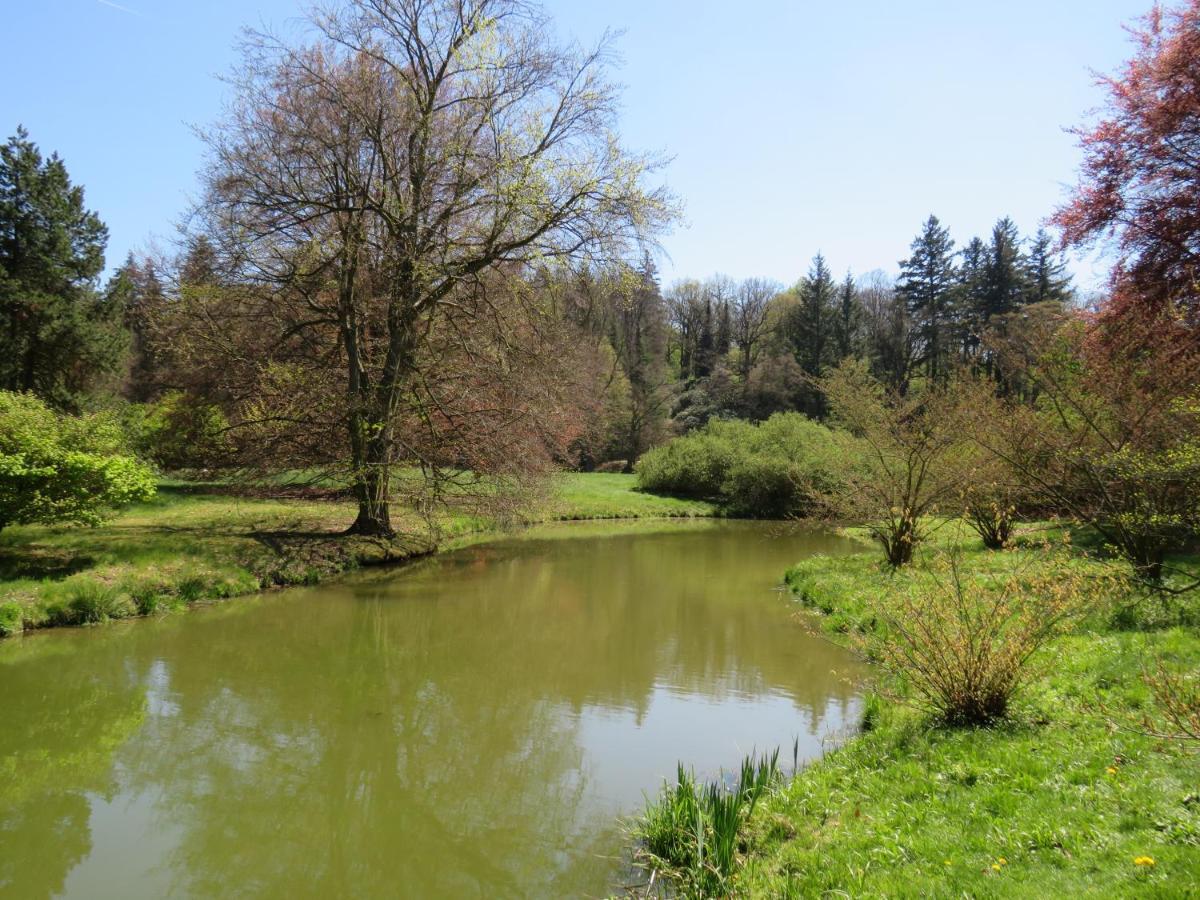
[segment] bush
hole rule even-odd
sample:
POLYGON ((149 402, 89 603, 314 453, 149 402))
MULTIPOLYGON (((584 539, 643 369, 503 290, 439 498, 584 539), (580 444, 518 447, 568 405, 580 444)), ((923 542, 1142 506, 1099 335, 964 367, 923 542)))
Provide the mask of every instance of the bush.
POLYGON ((798 413, 778 413, 758 426, 741 420, 712 420, 703 428, 644 454, 635 468, 641 490, 714 500, 723 504, 728 512, 738 516, 768 518, 810 515, 817 506, 817 497, 830 490, 835 481, 833 471, 840 444, 828 428, 798 413))
POLYGON ((225 435, 229 422, 219 407, 179 391, 171 391, 154 402, 129 407, 126 416, 128 429, 139 453, 163 467, 171 470, 204 468, 218 466, 229 453, 229 443, 225 435))
POLYGON ((925 570, 894 578, 887 589, 868 602, 880 625, 874 632, 856 638, 861 647, 908 692, 907 698, 934 713, 945 725, 986 725, 1007 715, 1012 697, 1031 678, 1031 660, 1035 653, 1081 614, 1108 597, 1120 581, 1116 576, 1084 571, 1053 554, 1044 554, 1019 570, 1001 576, 962 572, 955 551, 934 556, 925 570))
POLYGON ((673 440, 644 454, 635 466, 639 487, 646 491, 703 499, 719 499, 729 468, 738 456, 736 435, 751 428, 747 423, 713 422, 701 430, 687 436, 673 440))
POLYGON ((109 509, 152 497, 155 489, 154 473, 130 454, 123 431, 113 418, 102 415, 75 417, 56 413, 34 396, 0 391, 0 529, 11 524, 58 521, 97 525, 109 509))
POLYGON ((1200 753, 1200 676, 1196 672, 1174 671, 1159 660, 1156 671, 1152 673, 1147 672, 1143 677, 1156 701, 1159 720, 1152 719, 1148 714, 1144 719, 1143 726, 1147 733, 1179 742, 1200 753))
POLYGON ((888 388, 872 376, 863 362, 848 360, 821 381, 835 420, 857 439, 858 452, 847 461, 842 454, 836 458, 845 464, 841 486, 825 495, 829 507, 843 520, 862 524, 884 551, 888 564, 895 569, 910 563, 916 548, 928 535, 928 523, 940 505, 952 500, 965 477, 970 463, 956 418, 956 399, 945 385, 932 385, 902 393, 888 388))

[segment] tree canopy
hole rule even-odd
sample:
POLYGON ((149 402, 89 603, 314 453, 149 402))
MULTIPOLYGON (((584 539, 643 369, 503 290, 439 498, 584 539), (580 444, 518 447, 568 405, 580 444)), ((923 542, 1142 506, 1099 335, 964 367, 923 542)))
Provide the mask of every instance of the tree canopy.
POLYGON ((126 344, 119 282, 107 294, 97 291, 108 233, 97 214, 86 209, 83 189, 70 181, 65 165, 56 154, 45 159, 22 127, 0 150, 0 390, 32 391, 59 408, 76 407, 83 392, 120 367, 126 344))

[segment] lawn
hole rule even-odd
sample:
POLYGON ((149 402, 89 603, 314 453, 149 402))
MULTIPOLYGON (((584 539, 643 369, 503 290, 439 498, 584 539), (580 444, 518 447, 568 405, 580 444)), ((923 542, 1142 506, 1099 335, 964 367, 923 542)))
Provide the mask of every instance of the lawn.
MULTIPOLYGON (((1158 658, 1180 671, 1200 669, 1200 599, 1193 596, 1165 605, 1156 599, 1090 616, 1078 628, 1044 648, 1034 662, 1042 675, 1020 696, 1007 722, 994 727, 957 729, 940 726, 901 701, 869 696, 863 733, 805 771, 759 806, 747 830, 745 864, 737 879, 738 893, 767 897, 1200 897, 1200 755, 1190 746, 1149 736, 1141 723, 1159 712, 1142 674, 1158 658)), ((786 576, 798 599, 820 617, 816 622, 838 640, 872 626, 867 599, 891 578, 880 566, 875 552, 804 561, 786 576)), ((1031 549, 989 554, 976 544, 965 549, 964 565, 1000 574, 1021 564, 1031 549)))
MULTIPOLYGON (((154 501, 127 509, 102 526, 12 526, 0 533, 0 633, 57 624, 79 624, 154 612, 192 602, 234 596, 277 585, 311 583, 353 567, 406 559, 435 549, 423 522, 412 510, 395 509, 392 520, 399 533, 393 541, 339 535, 354 520, 355 505, 343 499, 291 499, 238 495, 228 485, 165 481, 154 501)), ((555 478, 544 500, 526 515, 529 522, 570 519, 699 516, 714 515, 712 504, 639 493, 633 475, 570 473, 555 478)), ((497 524, 472 512, 448 510, 437 517, 441 540, 492 530, 497 524)))

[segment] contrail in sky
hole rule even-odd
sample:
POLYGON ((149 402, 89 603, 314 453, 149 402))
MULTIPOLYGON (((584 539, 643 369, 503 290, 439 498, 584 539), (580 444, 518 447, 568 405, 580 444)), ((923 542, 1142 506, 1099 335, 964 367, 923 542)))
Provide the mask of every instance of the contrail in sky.
POLYGON ((98 3, 135 16, 141 16, 137 11, 119 4, 110 0, 97 0, 98 3))

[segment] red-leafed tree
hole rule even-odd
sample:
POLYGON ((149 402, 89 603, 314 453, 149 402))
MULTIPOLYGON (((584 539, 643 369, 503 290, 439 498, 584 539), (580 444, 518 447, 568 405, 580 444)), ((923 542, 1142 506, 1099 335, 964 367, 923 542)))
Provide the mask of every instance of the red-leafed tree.
POLYGON ((1120 254, 1113 276, 1113 300, 1108 311, 1114 315, 1145 313, 1157 316, 1168 309, 1182 314, 1181 333, 1196 341, 1200 315, 1200 0, 1186 0, 1181 7, 1165 11, 1159 4, 1130 31, 1136 43, 1136 53, 1117 74, 1100 79, 1108 91, 1108 106, 1097 123, 1076 130, 1084 156, 1080 180, 1071 200, 1053 216, 1067 244, 1082 247, 1108 242, 1120 254))

